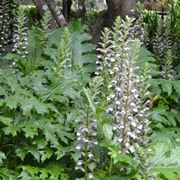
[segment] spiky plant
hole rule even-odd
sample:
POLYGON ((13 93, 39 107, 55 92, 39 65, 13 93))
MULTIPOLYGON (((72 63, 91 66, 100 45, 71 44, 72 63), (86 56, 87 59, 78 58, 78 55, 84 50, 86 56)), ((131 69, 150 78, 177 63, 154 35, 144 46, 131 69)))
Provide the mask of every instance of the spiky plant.
MULTIPOLYGON (((136 62, 140 48, 141 44, 139 40, 132 38, 131 33, 131 29, 134 19, 129 18, 127 17, 125 21, 118 17, 115 22, 114 26, 113 31, 106 29, 103 34, 101 46, 98 50, 102 53, 99 56, 99 62, 97 63, 99 66, 96 73, 104 78, 104 89, 106 89, 107 101, 107 107, 106 111, 110 116, 112 120, 113 132, 113 141, 121 154, 125 155, 129 155, 136 159, 142 159, 138 152, 139 147, 147 149, 148 145, 147 133, 149 132, 149 128, 148 109, 147 105, 148 103, 146 100, 149 94, 148 90, 150 77, 148 73, 148 65, 145 66, 146 72, 142 72, 139 76, 137 73, 138 69, 136 62)), ((143 178, 143 173, 141 173, 141 174, 143 178)), ((146 164, 142 162, 144 165, 146 164)))
POLYGON ((171 49, 173 44, 171 34, 171 30, 170 21, 167 17, 166 19, 159 19, 157 27, 157 32, 155 34, 153 41, 153 50, 156 55, 157 55, 161 58, 163 58, 167 51, 167 50, 171 49))
POLYGON ((85 173, 84 174, 85 180, 95 179, 94 178, 94 170, 96 166, 95 163, 94 158, 93 149, 97 144, 98 146, 97 137, 97 123, 95 119, 92 119, 92 114, 91 109, 89 106, 85 106, 83 110, 83 115, 81 120, 77 122, 79 123, 79 127, 77 131, 77 142, 76 149, 81 152, 75 168, 75 170, 80 170, 85 173))
POLYGON ((171 50, 168 50, 165 55, 165 56, 162 60, 161 66, 162 68, 161 73, 162 77, 166 79, 173 80, 173 72, 174 72, 172 63, 173 61, 173 56, 171 50))
POLYGON ((50 13, 51 12, 47 11, 44 13, 43 20, 42 19, 41 24, 43 32, 41 33, 43 33, 46 38, 47 36, 50 25, 49 20, 50 22, 50 16, 51 18, 50 13))
POLYGON ((28 32, 27 20, 25 8, 25 6, 21 5, 20 5, 17 11, 17 14, 16 19, 17 23, 15 25, 15 30, 13 40, 14 44, 13 48, 13 52, 17 53, 19 55, 23 58, 26 58, 28 53, 27 50, 28 39, 27 30, 28 32))
POLYGON ((11 30, 12 32, 11 25, 11 11, 13 7, 13 2, 12 2, 8 0, 2 0, 0 3, 0 55, 4 52, 6 47, 9 43, 11 40, 11 30))
POLYGON ((58 75, 62 74, 61 70, 65 68, 71 68, 72 64, 71 59, 72 61, 72 57, 71 40, 70 33, 68 29, 69 28, 65 28, 63 33, 62 35, 62 39, 58 46, 56 58, 55 62, 55 66, 54 70, 58 75))

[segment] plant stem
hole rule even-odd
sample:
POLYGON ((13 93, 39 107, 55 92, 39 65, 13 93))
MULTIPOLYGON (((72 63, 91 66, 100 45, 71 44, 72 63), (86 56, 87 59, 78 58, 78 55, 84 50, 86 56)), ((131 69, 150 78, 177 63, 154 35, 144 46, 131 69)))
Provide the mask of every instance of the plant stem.
MULTIPOLYGON (((88 175, 88 145, 86 142, 85 147, 85 180, 88 180, 88 177, 87 179, 88 175)), ((86 118, 86 126, 88 129, 89 125, 89 106, 87 107, 86 118)), ((86 135, 87 137, 87 132, 86 135)))
POLYGON ((113 161, 113 158, 111 156, 109 168, 109 173, 108 171, 109 175, 110 176, 112 172, 113 161))

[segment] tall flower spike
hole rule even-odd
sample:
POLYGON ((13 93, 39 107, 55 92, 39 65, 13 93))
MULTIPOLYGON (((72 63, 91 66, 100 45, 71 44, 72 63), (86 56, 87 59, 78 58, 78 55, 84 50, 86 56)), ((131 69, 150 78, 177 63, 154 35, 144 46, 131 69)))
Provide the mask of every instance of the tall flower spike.
POLYGON ((162 20, 163 19, 159 19, 157 28, 157 32, 156 32, 155 36, 152 41, 153 43, 153 49, 154 53, 156 53, 160 58, 165 56, 164 55, 166 54, 167 50, 171 49, 172 47, 172 45, 171 32, 170 33, 171 29, 170 21, 167 16, 166 18, 162 20))
POLYGON ((91 117, 89 109, 89 107, 87 107, 87 111, 84 115, 85 122, 81 121, 78 123, 80 123, 79 127, 77 131, 77 142, 76 149, 81 152, 81 156, 77 162, 75 169, 75 170, 79 170, 83 171, 86 178, 86 179, 91 180, 89 179, 94 179, 93 173, 95 166, 93 151, 92 151, 95 145, 96 146, 98 144, 96 136, 96 132, 97 124, 96 120, 92 119, 90 119, 91 117))
POLYGON ((25 8, 26 7, 22 5, 20 6, 19 7, 17 13, 17 24, 15 24, 15 31, 13 39, 14 42, 13 51, 14 52, 21 56, 22 58, 26 58, 28 53, 27 50, 28 39, 27 30, 28 30, 27 23, 25 8))
POLYGON ((50 11, 46 11, 43 16, 43 21, 42 19, 41 24, 43 32, 42 32, 45 37, 47 38, 48 32, 50 25, 50 20, 51 16, 50 15, 50 11))
POLYGON ((9 43, 11 40, 11 26, 10 22, 11 20, 11 15, 12 7, 13 3, 8 0, 2 0, 0 3, 0 55, 5 51, 6 47, 9 43))
POLYGON ((166 53, 164 58, 163 59, 162 65, 161 66, 162 68, 161 73, 162 77, 166 79, 173 80, 173 71, 174 73, 172 62, 173 60, 173 56, 171 50, 168 50, 166 53))
MULTIPOLYGON (((119 23, 119 17, 115 23, 114 30, 109 38, 111 41, 107 44, 107 42, 101 42, 103 43, 110 46, 105 48, 109 50, 107 55, 103 54, 106 58, 106 62, 102 61, 101 66, 109 60, 111 62, 111 66, 109 68, 109 75, 110 79, 109 84, 109 94, 107 98, 108 104, 107 111, 111 116, 113 121, 114 139, 121 153, 126 154, 135 154, 136 148, 135 144, 139 144, 140 146, 144 146, 147 142, 144 137, 148 131, 148 127, 149 123, 147 113, 148 109, 144 103, 144 96, 148 94, 147 90, 144 86, 146 92, 141 92, 142 88, 140 88, 139 83, 147 78, 137 75, 136 72, 138 68, 136 65, 136 59, 137 59, 141 44, 139 40, 132 38, 131 33, 131 29, 134 19, 126 18, 126 21, 121 20, 120 30, 116 23, 119 23)), ((107 54, 107 51, 103 52, 107 54)))
POLYGON ((141 17, 135 21, 131 27, 130 33, 132 38, 135 39, 135 38, 139 39, 142 43, 145 43, 145 23, 143 21, 142 17, 141 17))
POLYGON ((69 32, 68 28, 65 28, 63 33, 62 36, 62 37, 57 50, 57 53, 55 61, 55 69, 54 69, 57 74, 60 75, 61 73, 62 68, 71 68, 72 64, 72 57, 71 57, 72 55, 71 40, 70 32, 69 32))
POLYGON ((94 148, 98 146, 97 131, 97 121, 98 120, 94 119, 94 114, 96 111, 95 107, 99 105, 95 102, 99 102, 99 96, 103 96, 102 88, 103 86, 103 78, 101 77, 95 76, 97 77, 94 77, 92 82, 89 83, 89 88, 83 88, 83 91, 88 101, 89 105, 85 105, 88 103, 86 102, 79 106, 81 110, 81 117, 79 121, 78 120, 79 126, 77 133, 77 144, 76 149, 80 151, 81 152, 81 156, 78 162, 77 163, 76 169, 80 169, 84 171, 85 179, 94 179, 94 178, 93 174, 96 167, 96 163, 97 161, 94 156, 94 148), (82 162, 79 167, 79 161, 82 162))
POLYGON ((108 78, 108 70, 110 66, 111 68, 111 62, 108 61, 109 56, 111 56, 110 52, 110 48, 109 46, 111 41, 110 36, 111 38, 111 33, 110 29, 106 28, 105 29, 103 33, 102 31, 102 35, 101 39, 103 42, 104 43, 99 43, 100 47, 98 48, 97 49, 99 53, 97 63, 96 61, 97 67, 95 74, 98 75, 102 74, 105 78, 105 79, 108 78))
POLYGON ((124 60, 124 53, 128 51, 128 45, 131 41, 130 36, 130 26, 131 26, 134 19, 126 17, 126 22, 119 17, 115 21, 113 29, 115 31, 111 31, 111 30, 106 28, 101 39, 103 43, 99 43, 100 47, 99 46, 98 50, 100 53, 98 56, 97 66, 96 75, 100 75, 103 76, 104 80, 104 87, 109 87, 110 89, 113 85, 109 84, 113 77, 114 77, 114 73, 116 73, 116 71, 121 71, 122 67, 122 64, 120 60, 119 62, 119 59, 124 60))

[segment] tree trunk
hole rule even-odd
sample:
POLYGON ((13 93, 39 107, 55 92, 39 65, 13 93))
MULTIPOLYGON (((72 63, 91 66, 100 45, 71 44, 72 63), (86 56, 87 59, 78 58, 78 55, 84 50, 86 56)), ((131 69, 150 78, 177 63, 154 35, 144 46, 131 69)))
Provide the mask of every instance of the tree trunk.
POLYGON ((56 4, 55 0, 32 0, 33 2, 36 6, 38 10, 40 16, 43 17, 44 12, 48 10, 49 9, 52 15, 51 25, 52 27, 57 26, 63 26, 67 24, 67 23, 61 11, 62 10, 59 10, 56 4))
POLYGON ((41 17, 42 18, 45 11, 45 9, 43 7, 47 6, 46 2, 44 1, 46 0, 32 0, 35 5, 36 5, 38 12, 41 17))
POLYGON ((63 26, 67 25, 67 23, 65 19, 63 14, 62 13, 60 9, 59 10, 57 4, 56 6, 56 1, 54 0, 45 0, 54 18, 58 26, 63 26))
POLYGON ((64 16, 67 22, 69 19, 71 14, 71 10, 72 0, 63 0, 63 6, 62 11, 64 16))
POLYGON ((128 15, 129 16, 135 16, 137 15, 134 10, 135 4, 136 4, 136 0, 106 0, 107 6, 108 6, 107 11, 105 11, 101 12, 99 16, 96 20, 94 28, 92 42, 96 44, 100 41, 101 31, 103 31, 104 27, 108 27, 112 26, 114 21, 117 16, 121 16, 123 18, 128 15))
POLYGON ((86 13, 85 0, 78 0, 78 7, 77 14, 77 18, 84 18, 86 13))
MULTIPOLYGON (((95 27, 94 28, 92 42, 97 44, 100 40, 101 32, 102 31, 104 27, 111 27, 114 21, 117 16, 122 16, 120 17, 125 18, 126 15, 130 16, 134 16, 136 15, 134 11, 133 10, 135 6, 137 0, 106 0, 107 6, 108 6, 107 11, 105 11, 101 12, 95 23, 95 27)), ((67 24, 67 20, 69 19, 69 15, 72 2, 72 0, 63 0, 63 14, 60 9, 57 8, 55 0, 33 0, 34 4, 35 3, 39 10, 41 15, 44 13, 43 8, 46 4, 50 10, 53 17, 55 21, 58 26, 63 26, 67 24)), ((78 18, 82 18, 85 14, 86 11, 85 6, 85 0, 77 0, 78 9, 77 16, 78 18)))

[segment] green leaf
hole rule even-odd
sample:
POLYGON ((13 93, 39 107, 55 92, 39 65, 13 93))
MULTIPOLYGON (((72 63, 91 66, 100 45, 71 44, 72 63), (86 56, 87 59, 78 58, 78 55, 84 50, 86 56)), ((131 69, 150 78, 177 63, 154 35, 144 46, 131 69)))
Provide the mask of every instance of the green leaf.
POLYGON ((28 152, 29 151, 25 148, 21 147, 21 148, 16 149, 16 151, 15 151, 17 156, 21 158, 22 162, 23 161, 25 157, 28 152))
POLYGON ((71 88, 68 89, 63 93, 65 97, 66 96, 70 98, 75 99, 77 97, 79 97, 79 92, 78 92, 71 88))
POLYGON ((19 84, 17 80, 17 77, 16 76, 12 76, 9 78, 10 77, 5 78, 7 79, 7 83, 10 87, 12 92, 18 91, 16 90, 19 88, 19 84))
POLYGON ((38 71, 34 73, 33 73, 30 78, 31 80, 32 88, 35 92, 39 94, 40 93, 47 89, 45 85, 47 82, 47 81, 44 76, 44 72, 42 71, 38 71))
POLYGON ((7 127, 3 128, 3 130, 6 135, 10 135, 11 134, 14 138, 16 136, 19 130, 19 126, 17 126, 13 124, 11 125, 10 125, 7 127))
POLYGON ((29 148, 28 152, 32 154, 35 159, 39 162, 40 162, 41 153, 40 152, 36 147, 29 147, 29 148))
POLYGON ((39 138, 34 138, 32 144, 37 146, 38 149, 45 149, 46 148, 48 143, 44 138, 43 136, 43 138, 37 137, 39 138))
POLYGON ((39 177, 43 180, 44 179, 48 179, 49 177, 49 171, 45 169, 44 168, 41 172, 40 176, 39 177))
POLYGON ((57 146, 57 152, 56 150, 55 155, 58 157, 56 159, 58 160, 62 158, 64 155, 65 157, 65 155, 67 152, 67 148, 64 147, 59 144, 58 148, 57 146))
POLYGON ((4 153, 0 151, 0 167, 3 163, 3 160, 7 158, 6 157, 4 153))
POLYGON ((171 166, 167 167, 157 167, 154 169, 154 173, 155 172, 164 176, 169 180, 177 180, 180 176, 180 165, 179 167, 175 166, 171 166))
POLYGON ((45 103, 42 103, 37 100, 34 100, 33 105, 37 112, 37 113, 42 115, 49 112, 48 108, 45 103))
POLYGON ((17 107, 20 97, 19 97, 16 95, 11 95, 13 96, 8 96, 5 100, 7 108, 8 106, 11 110, 12 109, 18 108, 17 107))
POLYGON ((34 101, 32 100, 34 99, 31 99, 27 98, 29 99, 25 98, 20 101, 21 107, 23 111, 23 113, 24 115, 28 113, 30 113, 33 108, 34 101))
POLYGON ((8 117, 0 116, 0 123, 1 121, 4 125, 8 126, 11 125, 11 124, 13 121, 14 120, 8 117))
POLYGON ((49 148, 46 148, 45 151, 41 152, 42 156, 41 157, 41 161, 43 162, 48 159, 53 155, 53 151, 49 148))
POLYGON ((113 134, 112 126, 108 124, 104 124, 103 126, 103 130, 105 135, 108 140, 112 140, 113 134))
POLYGON ((130 164, 132 159, 131 158, 130 156, 124 155, 118 153, 115 159, 114 158, 114 163, 120 162, 130 164))
POLYGON ((169 97, 171 95, 172 91, 172 85, 171 81, 163 79, 160 79, 162 90, 162 91, 167 93, 169 97))
MULTIPOLYGON (((42 54, 42 49, 41 42, 38 38, 37 34, 40 34, 36 31, 38 30, 34 28, 35 29, 30 30, 28 33, 28 47, 27 47, 29 55, 28 53, 28 62, 25 63, 29 63, 30 66, 28 67, 32 66, 35 66, 39 64, 41 62, 39 62, 41 58, 42 54)), ((28 71, 30 71, 33 69, 28 69, 28 71)))
POLYGON ((176 131, 170 128, 163 128, 162 130, 154 131, 152 135, 152 142, 157 143, 163 143, 167 144, 172 147, 174 146, 176 138, 177 135, 178 137, 178 134, 174 132, 176 131))
POLYGON ((55 60, 56 60, 56 50, 53 48, 52 48, 47 47, 43 49, 44 54, 50 57, 50 59, 55 60))
POLYGON ((44 124, 44 126, 40 128, 42 129, 45 136, 47 142, 50 142, 53 146, 57 147, 55 146, 58 146, 59 142, 56 133, 55 135, 56 130, 55 132, 56 128, 57 127, 53 125, 53 124, 47 123, 49 124, 44 124))
MULTIPOLYGON (((75 152, 71 155, 74 161, 76 162, 80 159, 82 154, 81 151, 79 151, 75 150, 75 152)), ((74 151, 74 149, 76 148, 71 149, 74 151)))
POLYGON ((0 87, 0 96, 8 95, 7 94, 7 93, 5 89, 1 86, 0 87))
POLYGON ((180 81, 172 81, 173 86, 177 94, 180 94, 180 81))
POLYGON ((28 123, 25 123, 23 129, 22 127, 23 132, 24 130, 25 136, 27 139, 28 137, 32 139, 34 138, 34 136, 38 135, 38 128, 35 123, 30 123, 32 124, 28 123))

